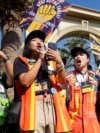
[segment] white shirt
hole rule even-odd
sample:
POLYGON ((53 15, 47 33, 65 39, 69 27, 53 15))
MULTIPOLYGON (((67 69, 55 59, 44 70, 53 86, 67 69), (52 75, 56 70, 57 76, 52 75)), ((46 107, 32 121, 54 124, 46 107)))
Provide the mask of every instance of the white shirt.
POLYGON ((86 82, 88 79, 88 73, 85 73, 84 75, 78 72, 76 72, 76 77, 77 81, 81 84, 81 82, 86 82))

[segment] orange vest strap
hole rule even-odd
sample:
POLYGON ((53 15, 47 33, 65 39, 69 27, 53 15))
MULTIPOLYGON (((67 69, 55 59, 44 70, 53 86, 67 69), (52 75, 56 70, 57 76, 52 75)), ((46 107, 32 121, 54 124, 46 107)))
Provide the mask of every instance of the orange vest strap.
MULTIPOLYGON (((35 87, 34 83, 28 88, 23 88, 21 89, 25 89, 25 90, 21 96, 21 106, 20 121, 20 127, 22 131, 27 131, 36 129, 35 128, 35 93, 34 89, 35 91, 34 87, 35 87)), ((20 56, 19 58, 27 65, 30 70, 30 66, 28 62, 28 59, 24 57, 20 56)))
MULTIPOLYGON (((66 106, 62 96, 61 95, 61 91, 57 84, 57 79, 56 75, 52 74, 50 75, 50 79, 52 83, 52 87, 56 89, 56 93, 53 94, 53 98, 54 104, 56 115, 56 121, 57 119, 56 124, 56 133, 64 132, 62 133, 67 132, 68 132, 72 130, 72 128, 70 122, 70 117, 66 106)), ((51 61, 49 61, 48 64, 49 65, 53 67, 55 71, 56 68, 55 63, 56 62, 51 61)))

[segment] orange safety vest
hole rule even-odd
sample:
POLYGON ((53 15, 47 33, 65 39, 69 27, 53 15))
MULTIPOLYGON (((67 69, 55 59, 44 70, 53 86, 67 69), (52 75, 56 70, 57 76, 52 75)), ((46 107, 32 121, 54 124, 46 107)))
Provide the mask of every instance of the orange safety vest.
MULTIPOLYGON (((16 86, 17 86, 16 88, 18 93, 20 93, 19 96, 21 96, 21 100, 22 102, 21 106, 20 123, 20 127, 22 131, 27 131, 34 130, 35 128, 35 98, 34 83, 28 88, 23 88, 17 80, 16 82, 16 86)), ((55 88, 56 90, 54 94, 53 93, 53 98, 54 104, 56 115, 56 133, 60 133, 65 132, 65 133, 71 131, 72 129, 70 122, 70 117, 68 112, 64 101, 62 97, 61 96, 60 90, 58 86, 57 85, 57 79, 55 75, 53 74, 50 75, 50 81, 51 79, 53 89, 55 88)), ((30 70, 30 64, 29 66, 28 60, 27 58, 20 56, 22 57, 19 57, 28 67, 30 70)), ((54 69, 55 67, 55 66, 53 62, 49 62, 49 65, 53 67, 54 69)))
POLYGON ((95 108, 96 98, 96 90, 94 90, 94 86, 93 84, 90 88, 89 86, 86 88, 82 89, 76 80, 75 73, 75 72, 68 75, 67 79, 70 85, 71 89, 71 100, 69 104, 69 111, 71 118, 71 122, 73 130, 73 133, 100 133, 100 126, 96 116, 95 108))
MULTIPOLYGON (((34 83, 29 87, 27 88, 23 87, 18 80, 15 80, 15 88, 18 96, 21 97, 21 104, 20 119, 20 129, 23 131, 33 131, 35 128, 35 88, 34 90, 35 85, 34 83)), ((28 60, 27 58, 21 56, 19 57, 27 66, 29 70, 33 65, 29 65, 28 60)), ((17 61, 17 58, 16 59, 17 61)))

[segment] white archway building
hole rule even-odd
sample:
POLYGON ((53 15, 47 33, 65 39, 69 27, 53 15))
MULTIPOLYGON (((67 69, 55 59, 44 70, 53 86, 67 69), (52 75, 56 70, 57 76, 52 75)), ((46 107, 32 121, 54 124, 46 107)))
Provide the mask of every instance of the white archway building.
POLYGON ((58 40, 64 36, 68 36, 74 33, 74 34, 77 33, 75 34, 82 32, 85 34, 83 35, 88 35, 89 37, 89 33, 93 34, 96 38, 98 38, 97 42, 98 41, 100 40, 100 11, 98 11, 90 9, 87 8, 74 5, 72 5, 68 7, 66 11, 66 15, 63 21, 61 21, 57 28, 49 40, 50 41, 52 40, 53 42, 57 42, 58 40))

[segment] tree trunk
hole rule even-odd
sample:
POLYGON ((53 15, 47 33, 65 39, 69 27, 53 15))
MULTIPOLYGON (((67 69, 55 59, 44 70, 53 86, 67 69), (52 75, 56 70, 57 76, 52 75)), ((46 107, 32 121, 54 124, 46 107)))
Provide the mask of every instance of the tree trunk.
MULTIPOLYGON (((4 26, 2 29, 3 39, 2 37, 1 44, 1 48, 4 52, 10 59, 13 63, 15 61, 13 60, 17 57, 15 56, 18 56, 18 52, 17 52, 20 48, 22 44, 21 42, 22 34, 22 29, 21 31, 20 27, 16 26, 18 27, 10 27, 8 30, 7 26, 4 26)), ((1 65, 0 68, 2 67, 4 69, 3 65, 1 65)))
MULTIPOLYGON (((6 26, 2 28, 3 37, 1 43, 1 48, 4 52, 10 59, 12 62, 13 63, 16 56, 18 56, 18 51, 20 48, 22 44, 21 41, 22 36, 22 32, 20 28, 20 27, 13 28, 11 27, 10 26, 9 31, 6 27, 6 26)), ((12 88, 7 89, 7 93, 10 101, 13 101, 14 96, 14 92, 13 88, 14 90, 13 86, 12 88)), ((0 62, 0 69, 4 71, 5 71, 5 68, 3 62, 0 62)))

